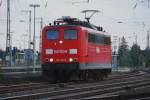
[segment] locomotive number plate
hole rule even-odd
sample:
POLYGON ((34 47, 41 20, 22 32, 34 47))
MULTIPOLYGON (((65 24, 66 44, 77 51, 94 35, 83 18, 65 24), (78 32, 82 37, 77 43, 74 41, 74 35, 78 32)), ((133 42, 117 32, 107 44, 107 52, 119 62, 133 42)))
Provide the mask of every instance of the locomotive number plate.
POLYGON ((61 53, 67 53, 67 50, 54 50, 54 54, 61 53))

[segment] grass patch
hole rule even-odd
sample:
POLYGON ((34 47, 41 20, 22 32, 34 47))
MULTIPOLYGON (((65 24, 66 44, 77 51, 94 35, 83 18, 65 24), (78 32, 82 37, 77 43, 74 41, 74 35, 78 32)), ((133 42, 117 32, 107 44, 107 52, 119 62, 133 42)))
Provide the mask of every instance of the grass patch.
POLYGON ((4 79, 4 76, 1 74, 2 72, 0 68, 0 81, 1 83, 4 79))
POLYGON ((112 71, 111 74, 114 75, 121 75, 122 73, 123 72, 116 71, 112 71))
POLYGON ((4 78, 2 74, 0 74, 0 82, 4 81, 4 78))

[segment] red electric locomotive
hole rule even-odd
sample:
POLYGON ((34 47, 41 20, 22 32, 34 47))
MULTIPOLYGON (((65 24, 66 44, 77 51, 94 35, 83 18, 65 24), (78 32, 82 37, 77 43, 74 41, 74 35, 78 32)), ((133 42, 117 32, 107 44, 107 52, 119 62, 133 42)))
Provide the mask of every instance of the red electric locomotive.
POLYGON ((110 34, 104 31, 103 31, 102 27, 97 27, 85 21, 81 21, 75 18, 72 18, 68 17, 66 18, 59 19, 55 21, 54 20, 54 25, 50 25, 45 27, 42 32, 42 72, 44 76, 50 77, 55 79, 69 79, 71 75, 72 76, 78 76, 82 79, 92 78, 97 79, 102 78, 106 75, 111 72, 111 64, 112 60, 111 53, 111 43, 110 34))

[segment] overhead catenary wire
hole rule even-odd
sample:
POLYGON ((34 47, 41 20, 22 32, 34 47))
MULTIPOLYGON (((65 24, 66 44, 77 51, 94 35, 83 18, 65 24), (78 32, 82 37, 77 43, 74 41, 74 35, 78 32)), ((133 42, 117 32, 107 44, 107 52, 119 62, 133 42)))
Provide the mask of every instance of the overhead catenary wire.
POLYGON ((139 3, 147 3, 147 6, 149 9, 150 5, 150 0, 131 0, 133 10, 134 9, 136 9, 138 7, 139 3))
POLYGON ((2 0, 0 0, 0 8, 2 4, 2 0))
POLYGON ((73 6, 74 4, 85 3, 89 3, 90 0, 83 0, 85 1, 81 0, 83 1, 76 1, 72 2, 73 6))

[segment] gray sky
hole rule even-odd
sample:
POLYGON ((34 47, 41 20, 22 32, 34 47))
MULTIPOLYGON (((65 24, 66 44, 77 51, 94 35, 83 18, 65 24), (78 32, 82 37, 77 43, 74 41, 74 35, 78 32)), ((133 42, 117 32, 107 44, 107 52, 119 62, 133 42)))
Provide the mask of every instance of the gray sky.
MULTIPOLYGON (((28 14, 26 13, 22 13, 21 10, 32 10, 32 22, 33 20, 33 8, 29 7, 29 4, 40 4, 40 7, 36 9, 36 18, 37 16, 36 25, 36 35, 37 39, 36 43, 37 43, 36 49, 38 49, 39 42, 40 26, 40 22, 39 18, 42 17, 44 20, 44 25, 46 25, 50 22, 51 22, 55 19, 59 18, 62 16, 69 16, 76 17, 82 19, 84 19, 84 14, 81 13, 81 11, 87 9, 91 9, 100 10, 101 12, 94 15, 91 20, 91 23, 105 27, 103 28, 112 35, 112 41, 114 36, 120 37, 125 36, 130 46, 135 42, 135 36, 137 33, 138 44, 142 47, 140 48, 145 48, 146 44, 146 39, 147 31, 150 27, 150 8, 148 8, 148 6, 146 2, 141 3, 140 0, 91 0, 88 4, 83 2, 87 0, 10 0, 11 2, 11 23, 12 41, 12 45, 18 47, 22 49, 27 48, 28 34, 28 14), (25 20, 25 22, 21 24, 20 20, 25 20), (137 2, 136 10, 132 8, 135 6, 137 2), (82 3, 77 3, 71 4, 74 2, 80 2, 82 3), (118 22, 122 22, 123 23, 118 23, 118 22), (46 3, 47 1, 47 5, 46 7, 46 3)), ((5 49, 6 41, 6 10, 7 0, 1 0, 0 0, 0 4, 2 2, 1 6, 0 7, 0 48, 5 49)), ((33 22, 32 24, 32 35, 33 33, 33 22)), ((117 38, 117 42, 118 44, 118 40, 117 38)))

